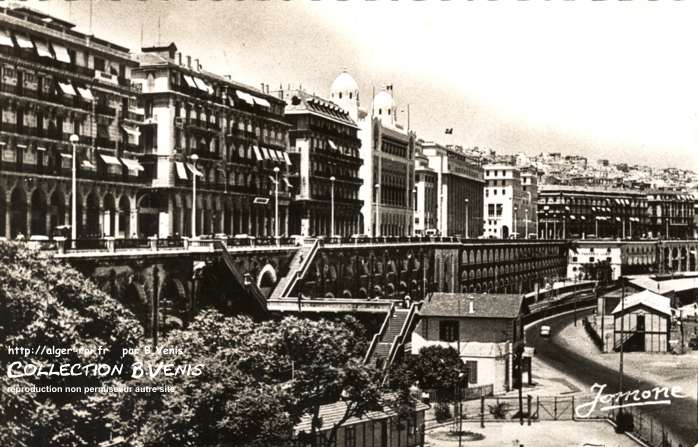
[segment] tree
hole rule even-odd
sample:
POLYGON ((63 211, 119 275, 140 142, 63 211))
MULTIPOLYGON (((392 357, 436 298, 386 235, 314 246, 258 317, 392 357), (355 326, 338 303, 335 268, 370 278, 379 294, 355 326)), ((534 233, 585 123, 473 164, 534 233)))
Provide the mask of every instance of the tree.
MULTIPOLYGON (((0 242, 0 340, 4 341, 0 353, 0 368, 5 373, 12 362, 29 363, 63 365, 98 363, 113 365, 121 363, 121 349, 135 347, 143 332, 134 315, 87 280, 77 271, 62 263, 17 244, 0 242), (58 356, 42 356, 34 354, 43 347, 69 349, 65 354, 58 356), (11 352, 7 348, 31 349, 31 354, 11 352), (97 351, 97 347, 106 348, 104 352, 97 351)), ((110 379, 90 376, 11 377, 3 372, 0 380, 0 445, 84 446, 94 445, 108 438, 108 431, 105 426, 109 415, 103 396, 72 393, 3 392, 10 387, 52 386, 57 387, 99 386, 109 383, 110 379)))
POLYGON ((610 262, 606 260, 602 260, 594 263, 587 263, 583 264, 580 268, 585 272, 587 279, 600 281, 602 283, 610 282, 613 277, 613 272, 612 267, 610 262))
POLYGON ((449 395, 459 383, 459 377, 461 373, 466 373, 466 368, 457 351, 451 347, 444 347, 436 345, 422 348, 416 356, 408 356, 391 376, 391 388, 398 390, 408 388, 417 381, 423 390, 432 390, 442 394, 449 395))

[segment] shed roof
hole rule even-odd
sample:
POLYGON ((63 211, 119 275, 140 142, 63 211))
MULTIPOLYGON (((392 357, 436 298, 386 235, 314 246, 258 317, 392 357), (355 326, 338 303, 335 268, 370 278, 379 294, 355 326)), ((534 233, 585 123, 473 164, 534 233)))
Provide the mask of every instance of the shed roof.
POLYGON ((634 307, 641 305, 646 306, 666 315, 671 315, 670 298, 658 294, 649 290, 645 290, 625 297, 624 302, 619 303, 612 312, 614 315, 622 312, 620 311, 626 312, 634 307))
POLYGON ((462 293, 439 293, 431 294, 428 302, 424 304, 420 311, 420 315, 425 316, 444 316, 451 317, 496 318, 513 319, 519 316, 522 310, 523 300, 523 295, 515 294, 484 294, 462 293), (471 314, 470 310, 470 303, 473 302, 471 314))

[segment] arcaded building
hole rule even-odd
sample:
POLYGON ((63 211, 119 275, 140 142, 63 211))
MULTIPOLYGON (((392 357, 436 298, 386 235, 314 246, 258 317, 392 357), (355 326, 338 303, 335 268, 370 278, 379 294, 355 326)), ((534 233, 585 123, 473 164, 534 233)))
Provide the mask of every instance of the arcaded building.
POLYGON ((0 63, 2 72, 0 94, 0 237, 11 238, 53 234, 59 227, 71 224, 71 209, 73 154, 70 137, 77 134, 76 159, 77 193, 77 237, 126 236, 139 233, 143 214, 139 204, 143 199, 141 191, 147 180, 139 160, 146 151, 139 136, 139 128, 145 124, 143 110, 139 107, 136 87, 130 83, 131 72, 137 65, 126 48, 99 38, 77 32, 71 23, 24 7, 0 8, 0 63))
POLYGON ((146 119, 149 124, 143 131, 145 151, 142 161, 150 188, 146 198, 152 218, 147 222, 147 233, 161 236, 222 233, 258 236, 275 236, 275 214, 278 200, 279 235, 288 234, 289 183, 287 178, 291 162, 286 151, 289 125, 284 119, 284 101, 269 93, 267 85, 257 89, 204 70, 198 60, 179 53, 174 43, 163 47, 143 48, 139 58, 140 65, 133 71, 133 81, 141 86, 146 119), (197 175, 196 226, 194 233, 191 227, 193 177, 197 175))

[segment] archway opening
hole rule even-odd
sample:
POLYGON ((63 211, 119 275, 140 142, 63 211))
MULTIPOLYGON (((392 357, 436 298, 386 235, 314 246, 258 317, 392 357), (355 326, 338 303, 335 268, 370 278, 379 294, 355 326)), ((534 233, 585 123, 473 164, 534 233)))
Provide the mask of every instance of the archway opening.
POLYGON ((31 235, 48 235, 47 226, 47 221, 48 207, 45 193, 38 187, 32 194, 31 201, 31 220, 30 231, 31 235))
POLYGON ((10 200, 10 238, 15 239, 20 232, 25 237, 27 233, 27 201, 25 191, 20 187, 16 187, 12 192, 10 200))

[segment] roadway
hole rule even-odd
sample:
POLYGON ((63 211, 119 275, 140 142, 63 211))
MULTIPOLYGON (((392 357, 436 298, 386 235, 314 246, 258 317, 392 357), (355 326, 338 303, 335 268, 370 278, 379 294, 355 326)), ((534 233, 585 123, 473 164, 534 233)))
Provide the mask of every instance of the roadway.
MULTIPOLYGON (((584 385, 587 391, 595 383, 608 385, 603 393, 618 393, 618 371, 602 365, 569 349, 560 343, 559 335, 564 327, 573 323, 575 314, 571 313, 540 322, 535 323, 526 329, 526 344, 535 347, 535 357, 584 385), (543 324, 550 325, 552 337, 544 338, 539 335, 539 327, 543 324)), ((683 398, 672 400, 671 406, 642 407, 643 414, 651 415, 657 421, 662 423, 681 439, 684 447, 694 446, 698 440, 697 404, 693 398, 683 398)), ((648 390, 658 386, 671 386, 671 384, 657 384, 647 381, 637 380, 625 374, 623 387, 626 391, 635 389, 648 390)), ((591 314, 591 309, 577 314, 581 325, 581 316, 591 314)))

